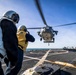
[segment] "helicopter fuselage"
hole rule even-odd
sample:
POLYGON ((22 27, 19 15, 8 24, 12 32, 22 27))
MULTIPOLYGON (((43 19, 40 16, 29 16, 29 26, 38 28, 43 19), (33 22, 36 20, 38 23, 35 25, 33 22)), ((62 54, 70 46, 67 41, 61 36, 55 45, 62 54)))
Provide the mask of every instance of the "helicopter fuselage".
POLYGON ((46 28, 42 29, 42 30, 38 32, 38 34, 44 41, 45 43, 45 41, 48 42, 54 42, 54 34, 53 30, 48 28, 46 28))

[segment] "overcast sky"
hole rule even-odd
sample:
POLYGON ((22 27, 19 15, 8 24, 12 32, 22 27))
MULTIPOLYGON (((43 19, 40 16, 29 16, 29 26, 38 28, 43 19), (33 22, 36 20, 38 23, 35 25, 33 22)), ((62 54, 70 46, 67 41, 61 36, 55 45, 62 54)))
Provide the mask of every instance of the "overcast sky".
MULTIPOLYGON (((64 24, 74 22, 76 22, 76 0, 40 0, 41 5, 46 21, 48 25, 53 26, 64 24)), ((42 26, 40 27, 44 26, 44 24, 38 11, 35 5, 35 4, 34 0, 0 0, 0 18, 3 14, 4 13, 9 10, 13 10, 17 12, 18 14, 19 12, 20 18, 20 22, 17 24, 17 28, 22 25, 24 25, 28 27, 36 27, 40 26, 38 27, 42 26)), ((28 48, 61 48, 65 46, 67 47, 68 45, 69 47, 74 46, 75 48, 76 44, 76 25, 71 25, 73 26, 57 27, 53 27, 54 30, 58 30, 58 34, 59 35, 55 36, 55 43, 50 43, 50 45, 49 47, 47 43, 43 43, 43 41, 40 41, 40 39, 38 35, 37 36, 37 31, 40 31, 38 30, 29 30, 31 34, 35 37, 36 41, 33 43, 29 43, 28 48)))

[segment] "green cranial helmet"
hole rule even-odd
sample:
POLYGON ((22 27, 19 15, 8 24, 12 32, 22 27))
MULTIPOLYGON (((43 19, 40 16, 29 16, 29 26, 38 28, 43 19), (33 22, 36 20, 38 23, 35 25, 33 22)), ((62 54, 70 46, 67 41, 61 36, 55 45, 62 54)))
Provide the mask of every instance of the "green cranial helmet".
POLYGON ((11 11, 8 11, 2 16, 5 17, 11 20, 16 23, 18 23, 20 18, 19 19, 19 15, 14 11, 10 10, 11 11))

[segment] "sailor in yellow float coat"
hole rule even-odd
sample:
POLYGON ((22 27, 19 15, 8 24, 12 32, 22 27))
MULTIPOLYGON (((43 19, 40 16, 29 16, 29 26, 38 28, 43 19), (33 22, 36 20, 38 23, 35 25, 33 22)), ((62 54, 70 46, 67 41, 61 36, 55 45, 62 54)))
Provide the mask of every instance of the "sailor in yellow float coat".
POLYGON ((21 68, 23 59, 23 54, 26 49, 28 45, 28 42, 34 42, 35 40, 35 38, 28 32, 26 27, 23 25, 18 29, 17 34, 18 41, 19 49, 18 62, 14 70, 15 74, 13 75, 17 75, 21 68))
POLYGON ((28 41, 26 41, 26 37, 25 37, 27 33, 28 32, 23 31, 19 31, 17 32, 18 42, 19 48, 21 48, 24 52, 26 50, 28 43, 28 41))

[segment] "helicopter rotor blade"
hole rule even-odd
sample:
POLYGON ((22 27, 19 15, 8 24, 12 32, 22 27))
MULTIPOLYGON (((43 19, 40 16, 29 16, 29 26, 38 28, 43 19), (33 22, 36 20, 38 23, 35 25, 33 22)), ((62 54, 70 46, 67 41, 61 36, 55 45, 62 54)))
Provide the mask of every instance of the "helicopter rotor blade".
POLYGON ((35 0, 36 5, 39 11, 41 17, 45 25, 48 26, 44 17, 40 4, 39 0, 35 0))
POLYGON ((31 27, 33 28, 26 28, 29 29, 41 29, 45 27, 33 27, 35 28, 31 27))
POLYGON ((74 22, 72 23, 65 24, 54 26, 55 27, 60 27, 64 26, 75 25, 76 23, 76 22, 74 22))

